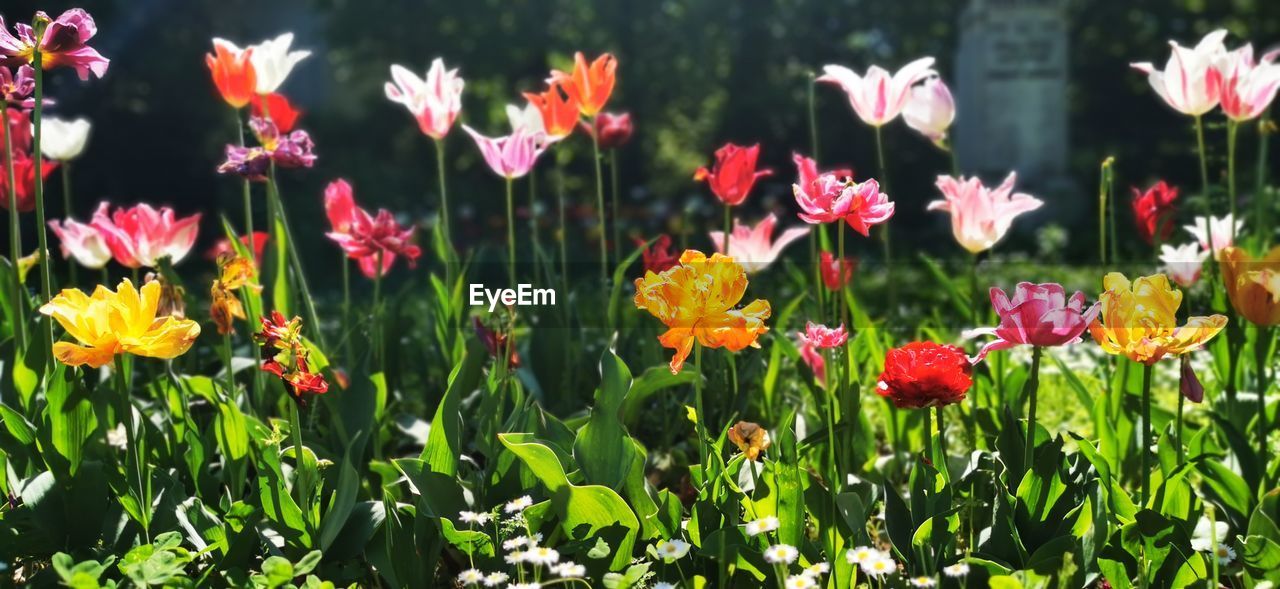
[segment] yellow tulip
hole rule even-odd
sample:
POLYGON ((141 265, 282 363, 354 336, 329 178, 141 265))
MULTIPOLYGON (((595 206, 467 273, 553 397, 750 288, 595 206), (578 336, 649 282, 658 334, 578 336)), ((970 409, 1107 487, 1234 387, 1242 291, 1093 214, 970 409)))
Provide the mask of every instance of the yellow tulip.
POLYGON ((1163 274, 1140 277, 1131 282, 1122 273, 1112 272, 1105 276, 1103 284, 1105 291, 1100 296, 1102 311, 1089 327, 1090 333, 1107 353, 1125 356, 1136 362, 1152 365, 1164 357, 1182 355, 1199 348, 1225 327, 1227 320, 1226 316, 1190 317, 1186 326, 1177 326, 1176 312, 1181 303, 1182 292, 1171 287, 1168 277, 1163 274))
POLYGON ((734 308, 743 298, 748 281, 744 268, 731 257, 716 253, 709 260, 701 251, 687 250, 682 255, 678 265, 660 273, 649 272, 635 281, 636 293, 634 300, 636 307, 647 310, 670 328, 658 338, 662 346, 676 350, 670 365, 672 373, 679 373, 695 341, 709 348, 723 347, 736 352, 749 346, 758 347, 757 338, 768 330, 763 323, 772 314, 768 301, 756 300, 741 309, 734 308))
POLYGON ((1252 323, 1261 326, 1272 326, 1280 324, 1280 247, 1273 248, 1267 255, 1260 259, 1255 259, 1242 249, 1230 246, 1221 253, 1220 263, 1224 284, 1232 306, 1239 314, 1252 323))
POLYGON ((140 291, 126 278, 114 292, 100 284, 90 297, 78 289, 65 289, 40 308, 40 312, 55 319, 79 344, 65 341, 55 342, 52 347, 55 358, 69 366, 87 365, 97 368, 110 363, 116 354, 127 353, 142 356, 168 359, 184 354, 191 346, 200 333, 200 327, 195 321, 157 315, 162 289, 158 282, 146 283, 140 291))

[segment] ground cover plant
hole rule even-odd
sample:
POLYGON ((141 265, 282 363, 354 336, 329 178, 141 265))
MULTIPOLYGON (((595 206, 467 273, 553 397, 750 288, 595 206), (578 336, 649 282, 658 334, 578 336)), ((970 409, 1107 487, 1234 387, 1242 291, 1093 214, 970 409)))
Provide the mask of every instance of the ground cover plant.
POLYGON ((577 54, 534 88, 512 88, 505 121, 478 113, 463 121, 466 67, 443 58, 389 67, 383 107, 401 109, 421 132, 439 181, 423 190, 437 214, 423 225, 381 207, 349 181, 334 177, 321 194, 289 193, 290 178, 310 172, 323 151, 305 130, 309 118, 281 90, 294 66, 314 56, 286 34, 248 46, 214 38, 205 66, 230 119, 223 158, 208 165, 244 196, 236 208, 181 215, 160 203, 103 201, 94 211, 73 210, 71 170, 89 137, 89 122, 59 119, 45 79, 74 73, 87 85, 112 74, 88 11, 0 18, 0 87, 5 107, 2 190, 9 240, 0 270, 1 458, 0 573, 12 585, 91 587, 707 587, 1273 587, 1280 583, 1280 449, 1274 379, 1280 281, 1267 143, 1280 63, 1221 29, 1132 66, 1198 155, 1200 186, 1120 189, 1111 158, 1098 167, 1096 265, 1063 268, 995 252, 1022 215, 1046 207, 1079 207, 1028 194, 1012 171, 998 183, 965 174, 956 161, 939 171, 931 202, 895 200, 882 128, 902 124, 947 155, 956 102, 931 56, 897 68, 816 64, 805 91, 810 145, 723 144, 690 179, 718 210, 715 225, 632 239, 618 211, 623 184, 616 158, 637 128, 614 94, 628 70, 612 53, 577 54), (858 170, 819 157, 815 96, 845 101, 876 148, 878 169, 858 170), (922 255, 894 228, 895 214, 910 205, 949 218, 957 247, 948 260, 922 255), (493 239, 473 244, 450 231, 460 205, 482 198, 505 213, 493 239), (494 173, 492 195, 451 193, 447 161, 464 149, 494 173), (758 219, 739 218, 759 182, 787 176, 795 200, 758 219), (582 195, 565 190, 566 159, 589 161, 582 195), (761 166, 761 150, 793 151, 794 171, 761 166), (290 223, 299 208, 324 208, 326 228, 290 223), (582 237, 565 221, 575 206, 590 212, 594 230, 582 237), (315 274, 341 273, 341 294, 312 292, 315 274), (214 226, 219 239, 205 261, 193 252, 200 231, 214 226), (330 251, 299 248, 298 231, 325 232, 330 251), (1259 140, 1256 163, 1237 156, 1242 136, 1259 140), (1119 258, 1120 242, 1145 253, 1139 261, 1119 258), (37 235, 35 253, 24 250, 23 233, 37 235))

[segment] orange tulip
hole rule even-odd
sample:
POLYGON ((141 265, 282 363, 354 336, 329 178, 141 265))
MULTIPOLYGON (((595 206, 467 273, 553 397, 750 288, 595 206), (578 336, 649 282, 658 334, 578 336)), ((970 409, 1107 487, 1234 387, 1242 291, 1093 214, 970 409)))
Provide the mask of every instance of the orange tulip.
POLYGON ((242 49, 226 40, 214 38, 214 54, 206 54, 206 63, 211 73, 215 84, 224 101, 236 109, 242 108, 249 103, 255 94, 256 74, 250 59, 253 48, 242 49))
POLYGON ((578 101, 568 89, 568 84, 558 80, 552 80, 544 93, 523 93, 527 100, 541 114, 547 141, 552 142, 563 139, 572 133, 578 122, 578 101))
POLYGON ((1280 325, 1280 247, 1273 248, 1270 252, 1260 259, 1254 259, 1245 250, 1235 247, 1227 247, 1221 254, 1220 266, 1224 285, 1233 308, 1242 316, 1255 325, 1266 326, 1280 325))
POLYGON ((699 250, 687 250, 681 255, 680 264, 660 273, 649 271, 635 282, 636 292, 634 303, 637 308, 645 309, 660 320, 669 329, 658 338, 663 347, 675 349, 675 354, 670 363, 672 374, 679 373, 695 342, 710 348, 723 347, 735 352, 749 347, 758 347, 757 338, 769 330, 763 323, 772 314, 769 301, 756 300, 740 309, 733 308, 743 299, 748 282, 745 269, 731 257, 716 253, 709 259, 699 250))
POLYGON ((582 52, 576 52, 572 74, 556 70, 552 72, 552 81, 560 81, 565 83, 565 90, 578 105, 584 116, 593 117, 604 108, 614 88, 617 60, 612 54, 606 53, 598 57, 589 66, 582 52))

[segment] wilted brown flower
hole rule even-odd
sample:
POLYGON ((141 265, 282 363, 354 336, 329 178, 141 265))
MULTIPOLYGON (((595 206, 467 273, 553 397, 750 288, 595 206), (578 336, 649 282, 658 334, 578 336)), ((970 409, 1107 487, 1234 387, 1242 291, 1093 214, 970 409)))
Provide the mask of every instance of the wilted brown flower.
POLYGON ((728 439, 736 445, 746 456, 750 460, 758 460, 761 453, 771 446, 772 441, 766 429, 755 423, 743 421, 738 421, 728 431, 728 439))
POLYGON ((168 281, 161 274, 150 272, 144 276, 144 283, 156 282, 160 284, 161 290, 156 313, 157 317, 171 316, 177 319, 186 319, 185 310, 186 306, 185 295, 185 289, 168 281))

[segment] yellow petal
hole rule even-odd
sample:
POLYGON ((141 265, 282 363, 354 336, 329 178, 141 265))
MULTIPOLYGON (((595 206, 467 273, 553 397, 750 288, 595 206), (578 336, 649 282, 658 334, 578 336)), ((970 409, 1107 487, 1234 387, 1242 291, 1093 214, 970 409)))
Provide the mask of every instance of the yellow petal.
POLYGON ((141 337, 122 342, 125 351, 141 356, 165 359, 170 359, 186 353, 200 334, 199 324, 191 320, 164 317, 156 320, 141 337))
POLYGON ((86 347, 67 342, 60 342, 53 343, 52 349, 54 356, 59 362, 72 367, 87 365, 94 368, 99 368, 111 362, 115 351, 113 347, 86 347))

